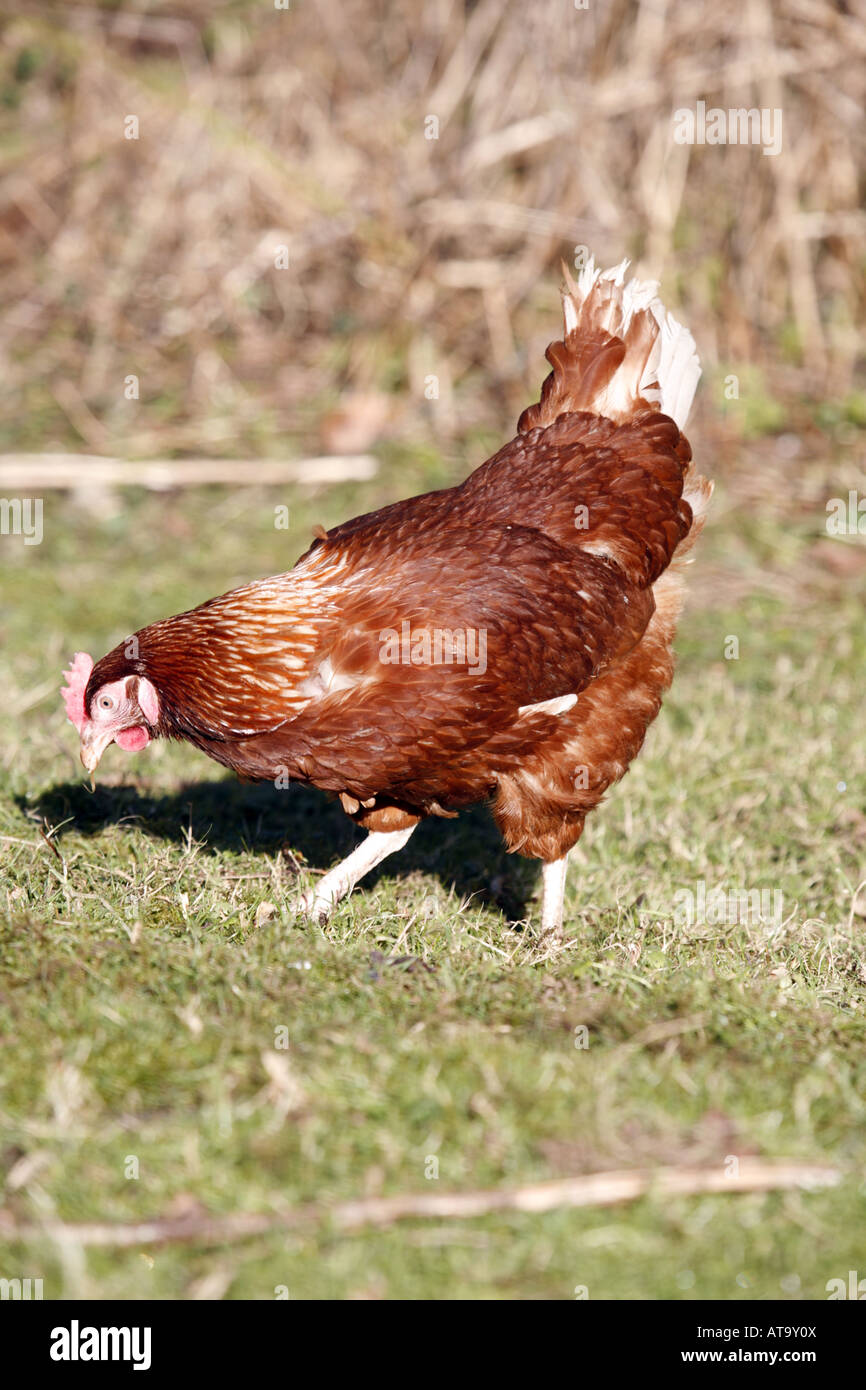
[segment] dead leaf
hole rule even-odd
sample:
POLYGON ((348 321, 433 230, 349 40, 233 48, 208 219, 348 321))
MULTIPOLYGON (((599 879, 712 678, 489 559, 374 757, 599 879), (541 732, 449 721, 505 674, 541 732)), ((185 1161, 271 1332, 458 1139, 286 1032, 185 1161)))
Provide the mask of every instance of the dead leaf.
POLYGON ((263 901, 258 906, 255 913, 254 926, 257 929, 270 920, 276 915, 278 910, 275 904, 270 901, 263 901))

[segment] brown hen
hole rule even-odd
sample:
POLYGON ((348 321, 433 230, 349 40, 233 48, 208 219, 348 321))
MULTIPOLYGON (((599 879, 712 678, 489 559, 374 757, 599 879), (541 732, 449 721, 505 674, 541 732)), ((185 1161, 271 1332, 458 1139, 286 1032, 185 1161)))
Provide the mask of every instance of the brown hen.
POLYGON ((702 526, 711 485, 694 471, 683 429, 700 372, 692 336, 663 310, 655 284, 625 283, 626 264, 600 274, 591 263, 564 289, 565 337, 546 352, 552 368, 539 402, 523 413, 514 439, 457 487, 415 497, 345 523, 319 537, 288 574, 260 580, 139 631, 96 663, 79 653, 67 675, 66 708, 81 735, 81 759, 91 772, 110 741, 135 751, 155 737, 184 739, 247 778, 303 782, 339 795, 346 813, 370 834, 300 900, 303 911, 323 918, 368 870, 405 843, 422 816, 451 816, 472 803, 488 799, 509 849, 544 861, 542 928, 560 932, 567 857, 590 811, 635 757, 673 675, 672 642, 681 601, 683 562, 702 526))

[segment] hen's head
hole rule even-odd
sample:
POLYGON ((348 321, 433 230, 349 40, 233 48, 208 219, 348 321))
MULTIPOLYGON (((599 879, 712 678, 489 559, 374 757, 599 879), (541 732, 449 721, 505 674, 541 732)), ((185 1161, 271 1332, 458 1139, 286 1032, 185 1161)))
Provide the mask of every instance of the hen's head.
POLYGON ((66 686, 61 689, 68 717, 78 730, 80 737, 80 757, 85 768, 92 774, 108 744, 115 742, 126 751, 139 751, 148 744, 159 720, 160 712, 159 698, 153 685, 146 677, 132 673, 96 684, 91 680, 94 664, 90 656, 79 652, 75 656, 69 669, 65 672, 66 686))

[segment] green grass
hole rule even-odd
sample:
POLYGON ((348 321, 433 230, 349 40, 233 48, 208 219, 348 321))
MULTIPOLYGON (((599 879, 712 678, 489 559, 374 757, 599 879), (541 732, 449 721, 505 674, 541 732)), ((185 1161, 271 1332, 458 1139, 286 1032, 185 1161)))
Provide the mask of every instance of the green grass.
MULTIPOLYGON (((862 901, 853 892, 866 874, 866 764, 860 695, 866 650, 862 578, 837 585, 830 598, 783 527, 727 508, 704 540, 695 568, 729 565, 746 597, 692 606, 681 627, 679 676, 640 759, 591 820, 570 868, 564 948, 539 941, 536 866, 505 854, 485 808, 424 827, 321 928, 295 920, 294 895, 354 841, 341 810, 313 791, 241 785, 189 748, 156 746, 135 758, 110 749, 91 794, 56 693, 62 662, 80 647, 99 655, 132 628, 294 560, 317 520, 328 524, 426 483, 395 455, 377 483, 318 496, 212 492, 165 498, 130 493, 99 517, 62 499, 47 500, 43 545, 1 540, 0 624, 5 696, 0 714, 0 906, 0 1136, 7 1208, 22 1221, 134 1221, 187 1210, 260 1211, 317 1203, 323 1219, 308 1230, 231 1244, 91 1251, 45 1239, 0 1247, 0 1275, 44 1277, 46 1297, 269 1298, 284 1284, 294 1297, 572 1297, 580 1285, 594 1298, 824 1298, 826 1281, 864 1267, 866 1070, 862 901), (832 1162, 843 1176, 830 1191, 642 1200, 628 1207, 403 1224, 347 1236, 328 1225, 328 1204, 361 1195, 500 1186, 608 1168, 724 1163, 747 1154, 832 1162), (699 882, 783 893, 782 921, 687 926, 675 917, 676 894, 699 882), (770 563, 783 581, 774 597, 750 582, 770 563), (294 531, 274 531, 274 505, 290 502, 294 531), (739 637, 739 660, 723 658, 728 636, 739 637)), ((801 536, 823 526, 820 505, 801 536)))

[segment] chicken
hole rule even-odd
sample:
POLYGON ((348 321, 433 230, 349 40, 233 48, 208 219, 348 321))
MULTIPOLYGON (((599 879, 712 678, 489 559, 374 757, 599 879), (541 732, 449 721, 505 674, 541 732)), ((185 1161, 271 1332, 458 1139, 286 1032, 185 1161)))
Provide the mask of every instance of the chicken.
POLYGON ((673 674, 672 642, 680 606, 683 562, 701 529, 712 486, 694 471, 684 426, 701 370, 691 335, 663 309, 655 284, 624 280, 628 263, 600 273, 591 261, 563 290, 565 336, 546 351, 551 368, 538 403, 523 411, 515 438, 458 486, 410 498, 321 533, 290 572, 251 583, 137 632, 96 663, 79 652, 66 675, 66 711, 80 733, 82 763, 92 773, 111 741, 132 752, 157 737, 186 740, 246 778, 305 783, 338 795, 347 814, 369 834, 361 844, 302 897, 299 909, 321 921, 364 874, 405 844, 418 822, 487 799, 509 850, 543 861, 542 930, 560 934, 568 853, 582 833, 587 814, 637 755, 673 674))

